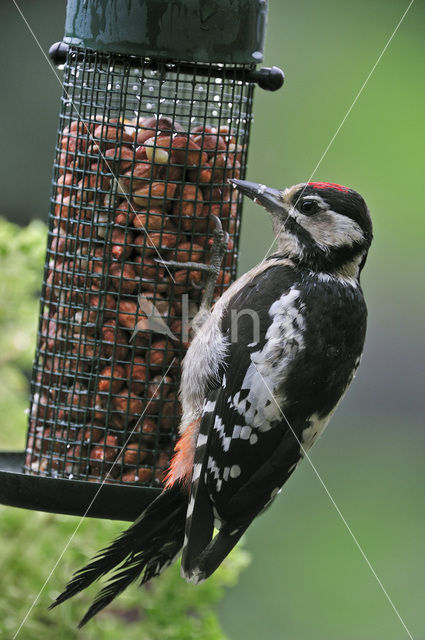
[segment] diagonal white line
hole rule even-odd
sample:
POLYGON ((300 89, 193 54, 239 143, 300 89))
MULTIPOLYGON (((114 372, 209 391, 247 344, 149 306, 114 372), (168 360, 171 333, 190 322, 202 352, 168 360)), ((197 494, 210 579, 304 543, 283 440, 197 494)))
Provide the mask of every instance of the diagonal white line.
POLYGON ((321 164, 327 153, 351 112, 374 72, 376 68, 386 51, 398 30, 411 7, 414 1, 415 0, 411 0, 408 6, 401 17, 390 37, 378 57, 358 92, 340 124, 331 139, 313 170, 310 177, 307 182, 310 182, 312 178, 321 164))
POLYGON ((140 417, 126 440, 119 451, 112 465, 96 492, 83 515, 77 524, 77 525, 43 584, 22 621, 17 630, 12 640, 15 640, 38 601, 42 593, 47 585, 60 562, 78 531, 80 527, 98 496, 124 449, 143 418, 156 393, 173 365, 175 360, 174 357, 167 370, 155 389, 153 396, 148 402, 140 417))
MULTIPOLYGON (((86 123, 82 120, 82 116, 65 87, 56 69, 45 52, 42 46, 17 3, 16 0, 12 0, 21 17, 49 65, 62 88, 85 130, 88 135, 91 142, 95 143, 96 139, 92 135, 86 123)), ((113 176, 112 181, 116 184, 119 194, 127 201, 128 205, 132 212, 138 220, 141 226, 142 231, 146 234, 146 237, 150 242, 158 256, 161 264, 163 265, 171 278, 174 284, 177 284, 171 272, 167 266, 154 243, 153 243, 149 234, 145 226, 141 223, 141 219, 138 213, 134 208, 128 196, 123 191, 115 174, 112 170, 113 169, 99 147, 99 155, 113 176)))
MULTIPOLYGON (((371 69, 343 118, 322 154, 306 183, 309 183, 315 174, 317 170, 323 161, 333 143, 365 88, 379 63, 389 46, 410 9, 414 1, 415 0, 410 0, 408 5, 392 33, 371 69)), ((275 243, 276 239, 274 239, 264 256, 263 260, 267 258, 275 243)), ((304 189, 303 189, 298 199, 299 200, 302 196, 304 189)))
POLYGON ((331 502, 365 561, 398 618, 411 640, 414 639, 407 627, 398 610, 394 604, 388 593, 367 557, 363 549, 342 513, 318 471, 287 418, 266 381, 264 377, 258 369, 255 363, 252 361, 256 370, 279 411, 300 447, 302 454, 308 461, 331 502))

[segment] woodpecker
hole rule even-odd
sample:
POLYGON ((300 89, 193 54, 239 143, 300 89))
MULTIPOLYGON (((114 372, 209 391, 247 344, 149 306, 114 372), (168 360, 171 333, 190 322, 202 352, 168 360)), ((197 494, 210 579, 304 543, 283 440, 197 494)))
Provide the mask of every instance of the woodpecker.
POLYGON ((130 527, 76 574, 52 606, 59 604, 115 568, 115 572, 81 621, 80 627, 137 578, 142 584, 163 572, 181 552, 181 575, 194 584, 211 576, 254 519, 268 507, 325 428, 359 367, 365 336, 367 312, 359 279, 372 239, 372 224, 366 203, 358 192, 335 183, 317 182, 301 183, 281 191, 243 180, 232 180, 234 187, 270 212, 278 250, 235 281, 202 320, 183 362, 180 396, 183 411, 179 437, 162 492, 130 527))

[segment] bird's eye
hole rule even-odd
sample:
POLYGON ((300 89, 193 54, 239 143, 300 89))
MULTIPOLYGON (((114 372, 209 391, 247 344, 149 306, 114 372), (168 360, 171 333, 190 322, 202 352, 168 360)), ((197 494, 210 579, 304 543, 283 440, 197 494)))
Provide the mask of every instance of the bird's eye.
POLYGON ((301 214, 302 213, 306 215, 312 215, 316 213, 320 210, 320 208, 316 200, 315 200, 308 199, 303 201, 300 207, 301 214))

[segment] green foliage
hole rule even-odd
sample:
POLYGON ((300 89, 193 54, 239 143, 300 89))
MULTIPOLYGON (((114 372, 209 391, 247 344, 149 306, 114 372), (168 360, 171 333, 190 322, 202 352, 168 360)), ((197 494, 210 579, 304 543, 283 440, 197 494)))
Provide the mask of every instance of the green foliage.
POLYGON ((12 223, 0 218, 0 398, 0 414, 2 418, 0 441, 3 447, 11 448, 23 448, 24 437, 26 426, 26 418, 24 411, 28 404, 28 378, 34 350, 39 300, 39 288, 41 282, 46 240, 46 226, 39 221, 34 221, 23 229, 12 223))
MULTIPOLYGON (((62 589, 74 571, 83 565, 91 555, 106 545, 126 526, 121 523, 88 519, 81 522, 79 518, 0 507, 0 538, 2 542, 2 569, 0 573, 0 638, 13 638, 41 589, 40 596, 17 636, 21 640, 59 638, 63 640, 110 640, 122 637, 128 640, 225 640, 213 606, 222 598, 225 588, 234 584, 243 568, 248 564, 248 555, 240 548, 235 550, 211 579, 198 586, 186 584, 180 577, 177 564, 150 585, 141 589, 131 588, 80 632, 75 627, 96 591, 97 586, 50 612, 46 609, 62 589)), ((34 222, 24 229, 0 219, 0 416, 0 444, 2 449, 22 449, 26 430, 25 410, 28 404, 28 375, 34 350, 38 309, 38 293, 45 250, 46 226, 39 222, 34 222)))
POLYGON ((150 585, 139 590, 135 587, 130 588, 80 632, 75 627, 97 590, 98 585, 52 611, 46 610, 74 571, 87 561, 88 556, 106 544, 123 529, 123 523, 86 519, 81 525, 61 559, 61 553, 79 525, 79 518, 18 510, 4 507, 0 509, 0 536, 2 540, 2 570, 0 574, 0 637, 12 638, 52 570, 52 575, 18 635, 20 640, 33 640, 37 638, 57 638, 59 633, 61 640, 109 640, 123 636, 128 640, 190 640, 200 638, 204 640, 225 640, 213 608, 222 596, 225 588, 234 584, 240 572, 247 564, 247 554, 241 548, 235 551, 212 578, 198 586, 189 585, 181 579, 177 564, 150 585))
POLYGON ((240 572, 247 563, 247 553, 240 549, 235 551, 212 578, 199 586, 190 585, 181 579, 177 564, 146 588, 131 587, 81 631, 77 630, 76 625, 95 593, 98 585, 52 611, 46 610, 74 571, 87 561, 88 556, 106 544, 123 529, 123 523, 89 520, 84 520, 56 568, 55 564, 79 523, 79 518, 18 510, 10 508, 0 508, 0 536, 2 540, 2 571, 0 575, 0 637, 12 638, 51 571, 55 570, 17 637, 21 640, 47 639, 59 637, 63 640, 109 640, 124 636, 128 640, 225 640, 213 608, 223 594, 225 588, 235 583, 240 572))

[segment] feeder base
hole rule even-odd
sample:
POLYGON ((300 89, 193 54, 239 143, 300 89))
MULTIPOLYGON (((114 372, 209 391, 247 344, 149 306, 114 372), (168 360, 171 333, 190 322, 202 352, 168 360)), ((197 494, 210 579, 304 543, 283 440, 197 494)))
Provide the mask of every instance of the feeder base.
POLYGON ((78 480, 58 479, 39 476, 32 476, 22 473, 25 456, 25 452, 0 452, 0 504, 34 510, 71 515, 117 520, 134 521, 162 490, 158 489, 131 485, 127 486, 122 485, 104 484, 78 480))

